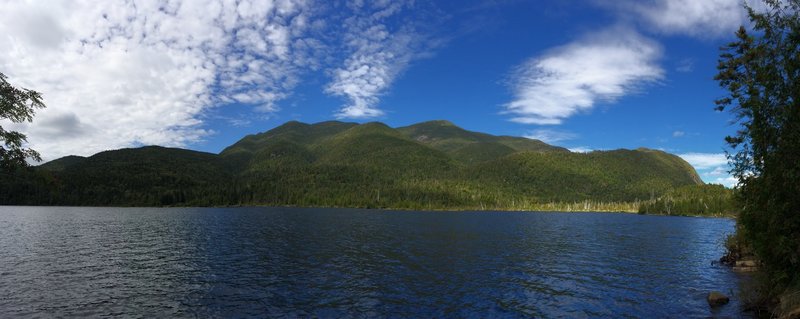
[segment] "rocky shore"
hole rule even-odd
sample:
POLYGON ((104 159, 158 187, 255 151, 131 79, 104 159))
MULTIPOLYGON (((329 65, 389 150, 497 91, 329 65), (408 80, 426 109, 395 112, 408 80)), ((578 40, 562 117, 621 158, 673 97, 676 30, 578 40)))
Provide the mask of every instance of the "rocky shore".
MULTIPOLYGON (((758 317, 764 317, 786 319, 800 319, 800 291, 784 292, 777 298, 766 298, 757 292, 743 301, 746 311, 754 311, 758 317)), ((756 274, 762 266, 761 262, 749 251, 740 249, 734 250, 729 249, 727 253, 719 261, 721 264, 729 266, 734 272, 745 273, 752 273, 756 274)), ((727 296, 718 292, 710 292, 707 298, 710 307, 715 307, 727 304, 729 300, 727 296)))

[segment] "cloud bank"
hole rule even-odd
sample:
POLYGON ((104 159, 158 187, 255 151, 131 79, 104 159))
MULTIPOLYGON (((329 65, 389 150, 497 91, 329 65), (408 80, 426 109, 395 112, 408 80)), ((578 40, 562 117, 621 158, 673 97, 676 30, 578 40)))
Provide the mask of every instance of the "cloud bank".
POLYGON ((685 153, 683 154, 679 154, 679 156, 688 162, 697 169, 705 169, 716 168, 722 166, 727 165, 728 161, 724 153, 685 153))
POLYGON ((727 187, 733 187, 739 182, 734 177, 730 176, 729 172, 728 159, 724 153, 683 153, 685 154, 677 154, 694 167, 705 182, 725 185, 727 187))
MULTIPOLYGON (((324 87, 327 94, 344 97, 347 102, 336 114, 338 118, 366 118, 382 116, 383 111, 377 107, 381 97, 413 60, 425 56, 430 42, 417 29, 417 24, 405 21, 402 12, 419 6, 412 1, 326 2, 311 0, 219 0, 123 1, 54 0, 45 2, 0 1, 0 11, 6 17, 0 21, 0 69, 13 84, 42 92, 48 107, 37 114, 33 123, 16 124, 0 121, 0 125, 27 133, 32 148, 40 150, 46 160, 70 154, 86 155, 109 149, 143 145, 186 146, 214 133, 203 126, 205 120, 217 109, 228 105, 247 106, 262 118, 280 110, 280 102, 288 98, 308 72, 325 72, 331 82, 324 87)), ((229 116, 232 124, 246 124, 249 120, 229 116)))

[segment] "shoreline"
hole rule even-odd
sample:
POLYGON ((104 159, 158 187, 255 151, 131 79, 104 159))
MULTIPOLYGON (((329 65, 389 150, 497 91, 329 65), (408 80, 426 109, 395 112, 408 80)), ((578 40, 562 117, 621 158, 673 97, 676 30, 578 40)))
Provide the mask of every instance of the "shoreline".
POLYGON ((701 214, 660 214, 642 213, 632 210, 585 209, 519 209, 497 208, 490 209, 484 208, 461 208, 457 207, 449 208, 428 208, 386 207, 342 206, 319 206, 279 205, 229 205, 207 206, 195 206, 189 205, 183 206, 179 205, 175 206, 112 206, 114 205, 102 206, 58 205, 10 205, 0 204, 0 207, 62 207, 79 208, 83 207, 98 208, 293 208, 316 209, 350 209, 405 212, 410 211, 449 212, 455 213, 468 212, 502 212, 513 213, 518 212, 522 213, 526 212, 543 213, 598 213, 629 214, 653 216, 682 217, 721 218, 736 219, 736 215, 720 214, 703 215, 701 214))

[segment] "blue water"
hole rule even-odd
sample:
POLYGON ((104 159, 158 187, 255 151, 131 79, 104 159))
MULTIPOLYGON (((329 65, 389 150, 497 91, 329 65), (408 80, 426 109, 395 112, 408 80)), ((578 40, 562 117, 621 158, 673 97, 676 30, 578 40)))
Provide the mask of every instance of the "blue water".
POLYGON ((0 317, 84 317, 93 316, 174 317, 449 317, 465 318, 506 317, 739 317, 739 276, 723 266, 711 265, 723 252, 722 239, 735 228, 733 220, 595 213, 410 212, 334 209, 256 208, 108 208, 0 207, 0 317), (711 289, 734 295, 730 304, 711 310, 704 299, 711 289))

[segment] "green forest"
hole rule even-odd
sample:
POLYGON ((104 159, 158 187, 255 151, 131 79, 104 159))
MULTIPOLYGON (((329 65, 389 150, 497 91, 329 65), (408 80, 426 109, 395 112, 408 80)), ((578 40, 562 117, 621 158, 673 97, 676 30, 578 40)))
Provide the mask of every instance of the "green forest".
POLYGON ((698 215, 711 216, 735 216, 737 211, 733 191, 721 185, 708 184, 710 185, 690 185, 679 187, 668 192, 654 200, 642 203, 638 208, 639 213, 644 214, 679 215, 688 216, 698 215))
POLYGON ((651 149, 600 151, 576 153, 532 139, 484 134, 465 130, 447 121, 431 121, 394 129, 377 122, 361 124, 330 121, 314 124, 290 122, 263 133, 247 136, 217 154, 152 146, 102 152, 89 157, 69 156, 30 168, 22 168, 0 175, 0 203, 10 205, 145 206, 228 206, 249 205, 409 209, 621 211, 662 214, 715 215, 731 212, 730 191, 720 186, 704 185, 693 168, 677 156, 651 149))

